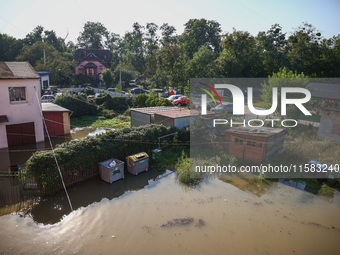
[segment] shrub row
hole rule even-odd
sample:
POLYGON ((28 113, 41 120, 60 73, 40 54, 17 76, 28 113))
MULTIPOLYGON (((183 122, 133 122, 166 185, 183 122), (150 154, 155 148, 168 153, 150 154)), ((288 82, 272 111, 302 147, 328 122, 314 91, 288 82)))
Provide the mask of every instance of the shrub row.
POLYGON ((134 101, 134 107, 146 107, 165 106, 173 106, 173 104, 168 100, 164 98, 159 98, 155 95, 151 95, 151 96, 143 94, 137 95, 134 101))
MULTIPOLYGON (((149 125, 140 127, 123 129, 106 133, 95 137, 81 139, 72 141, 57 145, 54 151, 43 151, 34 153, 26 164, 27 169, 29 174, 33 175, 37 183, 39 189, 41 193, 46 195, 55 193, 62 188, 62 184, 53 154, 55 154, 62 173, 64 177, 65 184, 68 186, 74 183, 85 180, 93 175, 98 174, 98 166, 99 162, 112 158, 116 158, 124 161, 127 156, 140 152, 146 152, 150 155, 152 149, 157 148, 158 142, 157 138, 178 131, 173 127, 166 127, 162 125, 149 125)), ((184 130, 177 136, 183 138, 187 137, 188 130, 184 130)), ((162 143, 171 143, 173 138, 171 135, 166 139, 162 139, 162 143)))
POLYGON ((76 117, 74 118, 80 117, 86 115, 93 115, 97 114, 97 106, 92 104, 88 103, 85 96, 80 95, 79 95, 68 94, 57 97, 54 101, 54 103, 72 111, 72 117, 76 117))

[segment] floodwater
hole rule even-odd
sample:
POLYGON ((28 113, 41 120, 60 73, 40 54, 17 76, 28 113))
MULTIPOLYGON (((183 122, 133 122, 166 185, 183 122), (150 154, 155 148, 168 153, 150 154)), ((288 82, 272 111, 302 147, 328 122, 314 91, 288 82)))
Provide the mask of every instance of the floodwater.
POLYGON ((70 213, 65 194, 29 203, 26 208, 17 213, 6 214, 0 217, 0 254, 86 254, 84 246, 88 254, 163 254, 310 254, 338 254, 340 235, 340 194, 336 193, 330 198, 315 195, 281 183, 266 183, 244 179, 234 179, 226 181, 213 177, 205 180, 196 188, 189 188, 179 183, 174 172, 168 171, 159 176, 152 171, 133 176, 126 175, 126 179, 117 181, 110 185, 96 178, 69 188, 70 197, 74 207, 74 214, 70 213))

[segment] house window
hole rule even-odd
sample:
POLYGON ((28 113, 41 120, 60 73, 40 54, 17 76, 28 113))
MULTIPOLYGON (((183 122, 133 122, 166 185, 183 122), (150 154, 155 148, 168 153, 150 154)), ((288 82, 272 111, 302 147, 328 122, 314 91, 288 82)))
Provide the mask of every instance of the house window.
POLYGON ((238 138, 235 138, 234 142, 239 145, 243 145, 243 140, 238 138))
POLYGON ((98 67, 101 69, 103 69, 103 66, 101 65, 98 67))
POLYGON ((94 75, 94 68, 87 68, 86 71, 87 71, 87 75, 94 75))
POLYGON ((9 87, 9 92, 10 102, 12 103, 17 102, 21 102, 25 101, 26 103, 26 88, 24 87, 9 87))
POLYGON ((247 146, 258 147, 262 147, 262 145, 263 144, 259 143, 252 141, 247 141, 247 146))

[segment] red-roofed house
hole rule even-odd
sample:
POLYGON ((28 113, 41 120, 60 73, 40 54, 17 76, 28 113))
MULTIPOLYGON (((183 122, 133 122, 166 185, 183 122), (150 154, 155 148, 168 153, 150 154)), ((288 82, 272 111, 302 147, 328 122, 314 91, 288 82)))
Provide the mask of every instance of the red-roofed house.
POLYGON ((84 83, 90 83, 93 85, 97 85, 101 80, 101 73, 107 69, 111 69, 112 59, 112 54, 109 50, 93 49, 78 49, 75 53, 75 60, 77 64, 75 71, 75 77, 84 83))

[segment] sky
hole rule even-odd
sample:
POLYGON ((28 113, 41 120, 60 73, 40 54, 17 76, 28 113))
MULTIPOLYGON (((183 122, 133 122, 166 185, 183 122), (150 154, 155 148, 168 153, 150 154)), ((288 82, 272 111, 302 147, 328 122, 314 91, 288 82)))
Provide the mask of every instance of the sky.
POLYGON ((18 39, 22 39, 38 25, 43 26, 45 30, 54 30, 58 37, 66 38, 66 42, 71 41, 75 42, 87 21, 101 22, 109 31, 123 36, 128 31, 132 31, 132 26, 135 21, 144 26, 150 21, 160 26, 164 23, 175 26, 178 35, 183 32, 185 23, 190 19, 197 19, 204 18, 208 20, 214 20, 220 23, 223 33, 231 32, 235 29, 249 32, 255 36, 261 31, 268 31, 272 25, 278 23, 288 35, 289 35, 304 22, 311 24, 326 38, 340 34, 340 0, 222 0, 119 0, 102 0, 98 1, 90 0, 0 0, 0 33, 5 33, 18 39))

